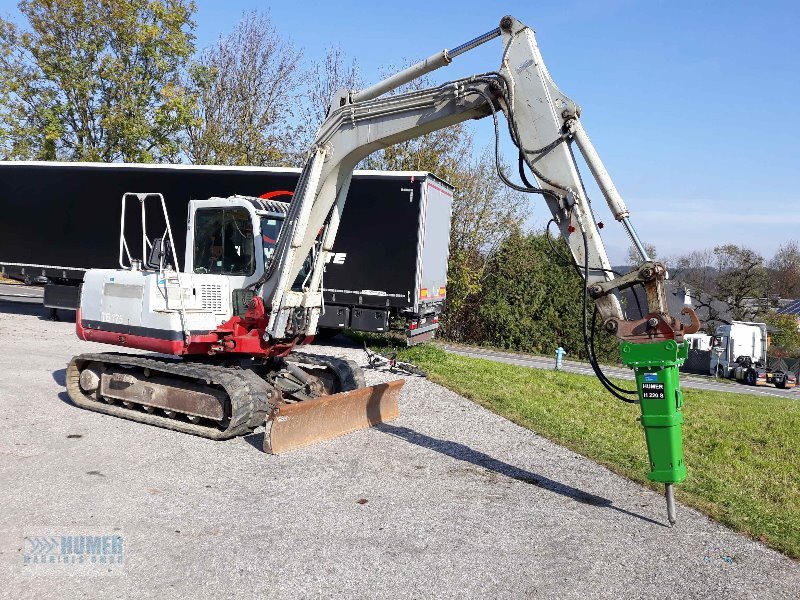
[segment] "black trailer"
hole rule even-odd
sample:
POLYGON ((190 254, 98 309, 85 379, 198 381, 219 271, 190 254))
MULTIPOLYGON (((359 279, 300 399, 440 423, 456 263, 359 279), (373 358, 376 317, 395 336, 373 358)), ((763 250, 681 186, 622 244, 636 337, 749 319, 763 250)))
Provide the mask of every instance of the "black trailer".
MULTIPOLYGON (((178 256, 183 257, 188 200, 235 195, 260 196, 277 192, 288 192, 275 198, 287 200, 299 177, 299 169, 250 167, 34 162, 0 162, 0 274, 45 283, 44 304, 51 308, 75 309, 78 305, 80 285, 86 268, 117 268, 122 195, 127 192, 160 192, 166 200, 178 256)), ((328 330, 349 328, 362 331, 385 332, 399 322, 412 342, 430 338, 438 327, 438 319, 446 294, 446 278, 452 187, 428 172, 355 171, 334 250, 329 257, 323 280, 325 309, 319 325, 328 330)))

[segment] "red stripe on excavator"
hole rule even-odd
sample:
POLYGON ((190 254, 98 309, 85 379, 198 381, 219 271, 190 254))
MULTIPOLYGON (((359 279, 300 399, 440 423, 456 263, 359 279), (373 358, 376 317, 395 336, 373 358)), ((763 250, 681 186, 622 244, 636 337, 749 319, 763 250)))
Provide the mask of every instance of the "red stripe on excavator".
MULTIPOLYGON (((78 339, 174 355, 206 355, 220 351, 216 348, 220 343, 230 340, 234 347, 227 348, 226 352, 266 357, 273 356, 284 356, 293 350, 295 344, 294 340, 272 345, 262 345, 261 331, 256 329, 235 337, 227 330, 219 330, 205 334, 190 335, 186 344, 181 340, 167 340, 153 337, 85 328, 82 323, 80 308, 76 313, 76 332, 78 339)), ((240 322, 240 317, 234 317, 222 326, 240 322)), ((314 337, 307 337, 300 343, 310 343, 314 337)))
POLYGON ((188 349, 181 340, 167 340, 99 330, 83 328, 80 316, 80 308, 76 314, 76 332, 79 339, 118 346, 122 346, 173 355, 181 355, 187 353, 188 349))
POLYGON ((259 198, 264 199, 271 199, 275 197, 284 195, 293 196, 293 192, 286 190, 276 190, 278 191, 273 191, 265 193, 260 195, 259 198))

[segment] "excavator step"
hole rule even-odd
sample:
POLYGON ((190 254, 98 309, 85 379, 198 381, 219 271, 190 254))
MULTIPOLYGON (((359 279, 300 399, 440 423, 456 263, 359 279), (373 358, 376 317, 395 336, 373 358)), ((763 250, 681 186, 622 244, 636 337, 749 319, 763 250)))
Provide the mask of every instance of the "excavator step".
POLYGON ((267 419, 264 440, 264 451, 271 454, 279 454, 343 435, 395 419, 399 416, 398 397, 405 380, 401 379, 355 390, 320 397, 293 404, 285 404, 272 411, 267 419))

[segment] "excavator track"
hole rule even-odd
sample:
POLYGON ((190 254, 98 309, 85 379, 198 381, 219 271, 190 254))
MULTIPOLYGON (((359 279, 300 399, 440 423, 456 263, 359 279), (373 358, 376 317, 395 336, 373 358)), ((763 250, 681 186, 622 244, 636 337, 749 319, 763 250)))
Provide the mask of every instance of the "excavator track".
POLYGON ((326 355, 320 355, 303 352, 292 352, 286 358, 287 361, 308 364, 325 367, 331 370, 336 376, 338 380, 338 387, 337 392, 343 392, 350 391, 365 387, 365 381, 363 371, 353 360, 334 357, 326 355))
POLYGON ((222 440, 249 433, 265 422, 267 414, 279 405, 278 395, 267 382, 249 369, 235 369, 205 364, 112 353, 97 354, 84 354, 73 358, 67 369, 66 378, 67 391, 73 403, 81 408, 211 439, 222 440), (145 411, 142 405, 129 401, 130 407, 108 403, 99 398, 97 391, 87 392, 82 389, 80 381, 82 371, 90 365, 104 369, 129 370, 146 383, 145 373, 149 371, 149 377, 167 377, 188 385, 205 386, 219 396, 221 392, 227 399, 221 406, 221 418, 217 420, 200 419, 192 415, 175 415, 180 418, 145 411), (189 422, 189 418, 195 418, 199 422, 189 422))
POLYGON ((216 440, 227 439, 249 433, 261 425, 265 425, 264 450, 271 454, 279 454, 394 419, 399 415, 398 398, 403 379, 365 388, 363 372, 354 361, 322 355, 293 353, 271 368, 261 365, 254 369, 148 356, 104 353, 79 355, 71 360, 66 372, 66 387, 72 401, 76 406, 105 414, 216 440))

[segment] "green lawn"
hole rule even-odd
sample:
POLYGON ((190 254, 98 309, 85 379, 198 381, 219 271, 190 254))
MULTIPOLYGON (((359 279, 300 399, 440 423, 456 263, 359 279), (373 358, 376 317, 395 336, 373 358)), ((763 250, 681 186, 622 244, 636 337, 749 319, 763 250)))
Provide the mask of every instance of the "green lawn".
MULTIPOLYGON (((687 480, 676 487, 678 498, 682 503, 696 507, 715 519, 796 558, 800 558, 800 400, 684 389, 684 434, 685 461, 689 472, 687 480)), ((639 414, 639 406, 626 404, 610 396, 594 377, 551 371, 538 370, 449 354, 439 348, 427 344, 400 351, 400 358, 414 362, 427 371, 430 379, 488 408, 633 480, 663 491, 663 486, 651 484, 646 478, 648 467, 643 431, 636 420, 639 414)), ((617 382, 630 387, 631 382, 617 382)))

